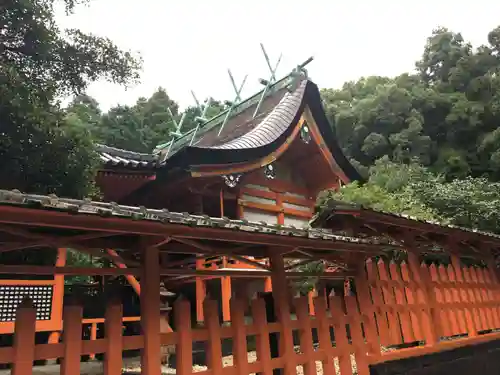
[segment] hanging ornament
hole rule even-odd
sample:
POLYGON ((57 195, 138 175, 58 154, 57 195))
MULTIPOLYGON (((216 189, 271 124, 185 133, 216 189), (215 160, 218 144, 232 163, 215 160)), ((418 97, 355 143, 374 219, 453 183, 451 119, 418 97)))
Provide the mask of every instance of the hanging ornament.
POLYGON ((301 128, 300 132, 300 136, 302 140, 304 143, 309 144, 311 140, 311 136, 309 127, 306 124, 301 128))
POLYGON ((276 178, 276 173, 275 168, 273 164, 269 164, 265 166, 264 171, 265 177, 271 180, 276 178))
POLYGON ((236 187, 239 182, 242 175, 240 174, 238 175, 223 175, 222 177, 225 183, 228 187, 232 188, 236 187))

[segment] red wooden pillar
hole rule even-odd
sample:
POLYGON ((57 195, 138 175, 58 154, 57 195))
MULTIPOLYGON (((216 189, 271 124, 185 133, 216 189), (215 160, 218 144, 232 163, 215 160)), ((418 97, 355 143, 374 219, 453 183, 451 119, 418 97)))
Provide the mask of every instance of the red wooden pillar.
POLYGON ((294 350, 292 330, 290 328, 291 324, 290 295, 290 290, 287 282, 283 255, 274 249, 271 248, 270 255, 271 274, 273 291, 272 293, 275 306, 275 311, 278 322, 281 323, 282 330, 279 336, 279 348, 280 356, 284 361, 284 375, 291 375, 296 373, 293 357, 295 355, 294 350))
MULTIPOLYGON (((53 344, 58 343, 60 338, 62 328, 63 314, 64 285, 64 274, 56 274, 54 277, 54 283, 52 301, 52 319, 57 322, 58 329, 57 331, 53 331, 49 334, 48 343, 53 344)), ((67 248, 57 248, 57 256, 55 266, 58 267, 62 267, 66 265, 67 253, 67 248)))
POLYGON ((197 322, 200 323, 204 322, 204 313, 203 304, 206 297, 206 287, 205 280, 201 279, 200 277, 196 277, 195 279, 196 293, 196 310, 197 322))
MULTIPOLYGON (((195 277, 195 285, 196 311, 197 323, 201 323, 204 322, 204 301, 206 297, 206 282, 203 278, 199 277, 195 277)), ((196 270, 202 270, 203 268, 204 259, 196 259, 196 270)))
POLYGON ((222 278, 221 276, 221 288, 222 310, 223 321, 228 323, 231 319, 230 310, 230 301, 232 292, 231 289, 231 277, 227 276, 223 276, 222 278))
POLYGON ((142 253, 141 293, 140 295, 141 307, 141 320, 142 332, 144 339, 144 346, 141 361, 141 365, 142 373, 146 375, 161 375, 161 338, 160 321, 161 317, 160 310, 160 267, 159 250, 155 247, 144 247, 142 253))
POLYGON ((264 283, 264 292, 272 292, 272 281, 270 277, 266 277, 264 283))
MULTIPOLYGON (((56 274, 54 277, 54 284, 52 300, 52 319, 57 320, 59 326, 59 330, 62 330, 63 307, 64 289, 64 274, 56 274)), ((55 266, 58 267, 62 267, 66 265, 67 253, 67 248, 59 248, 57 251, 57 256, 55 266)))

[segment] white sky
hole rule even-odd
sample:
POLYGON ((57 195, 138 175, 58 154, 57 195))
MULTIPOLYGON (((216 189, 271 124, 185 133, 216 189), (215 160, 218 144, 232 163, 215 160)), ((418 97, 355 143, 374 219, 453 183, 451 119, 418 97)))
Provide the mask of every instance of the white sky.
POLYGON ((93 0, 90 6, 78 8, 75 15, 66 18, 62 12, 57 19, 62 27, 73 27, 110 38, 122 48, 140 53, 145 61, 140 84, 129 89, 108 83, 94 83, 87 92, 99 101, 103 110, 117 104, 132 104, 141 96, 149 97, 159 85, 164 87, 172 98, 183 106, 195 104, 189 90, 194 91, 200 100, 208 96, 218 99, 233 99, 234 93, 226 70, 230 67, 238 85, 246 73, 248 77, 242 96, 247 98, 262 87, 256 82, 259 77, 268 78, 269 72, 258 43, 263 43, 273 63, 282 52, 283 56, 277 75, 280 79, 295 66, 313 55, 315 59, 308 67, 310 77, 321 87, 337 88, 347 81, 370 75, 393 75, 412 70, 432 29, 439 25, 458 31, 476 46, 487 42, 487 33, 500 24, 500 1, 489 0, 418 0, 350 0, 346 1, 326 0, 175 0, 93 0))

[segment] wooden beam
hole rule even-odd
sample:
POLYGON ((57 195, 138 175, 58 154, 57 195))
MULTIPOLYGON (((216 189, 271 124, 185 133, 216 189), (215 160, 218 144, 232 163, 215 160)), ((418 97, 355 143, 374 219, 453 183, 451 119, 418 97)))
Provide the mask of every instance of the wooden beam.
MULTIPOLYGON (((133 234, 156 237, 161 234, 186 239, 198 239, 213 240, 279 247, 298 247, 324 251, 342 251, 375 254, 388 245, 371 244, 342 241, 333 239, 327 240, 256 232, 238 231, 231 229, 192 226, 179 224, 163 223, 146 220, 135 220, 119 218, 106 218, 90 215, 71 215, 67 213, 11 206, 0 206, 0 222, 24 226, 28 225, 41 227, 74 229, 128 235, 133 234)), ((253 255, 241 253, 240 255, 253 255)))
MULTIPOLYGON (((116 267, 123 269, 124 269, 128 268, 124 260, 117 254, 115 250, 111 249, 106 249, 107 254, 112 258, 112 262, 114 263, 116 267)), ((124 275, 126 279, 132 287, 136 293, 136 294, 140 296, 141 292, 141 288, 139 283, 135 277, 136 276, 130 275, 124 275)))
MULTIPOLYGON (((81 267, 71 267, 65 266, 61 267, 43 266, 0 265, 0 274, 37 275, 70 275, 74 276, 81 275, 112 275, 116 276, 125 275, 142 275, 141 268, 103 268, 81 267)), ((160 268, 159 272, 161 276, 213 276, 220 277, 225 276, 249 278, 264 278, 272 275, 270 271, 248 271, 228 270, 224 271, 218 270, 201 270, 177 268, 173 269, 165 268, 160 268)), ((316 277, 331 279, 337 279, 354 275, 351 271, 347 271, 334 275, 303 272, 286 272, 287 278, 316 277)))

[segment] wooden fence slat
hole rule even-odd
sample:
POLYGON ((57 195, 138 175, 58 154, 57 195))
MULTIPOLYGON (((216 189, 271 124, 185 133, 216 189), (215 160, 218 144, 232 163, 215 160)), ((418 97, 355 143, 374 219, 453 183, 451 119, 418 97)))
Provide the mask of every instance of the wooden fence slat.
POLYGON ((469 296, 466 288, 464 288, 464 281, 465 283, 463 272, 461 265, 460 260, 457 256, 451 255, 452 266, 451 264, 450 280, 454 277, 459 287, 458 290, 458 294, 459 302, 467 306, 462 310, 465 327, 465 332, 467 332, 469 337, 473 337, 477 336, 477 331, 474 323, 473 312, 471 307, 471 303, 469 300, 469 296))
POLYGON ((498 288, 496 276, 495 271, 496 265, 494 260, 489 262, 488 263, 488 267, 485 273, 485 281, 488 286, 488 293, 489 299, 492 304, 492 310, 493 318, 495 329, 500 328, 500 322, 498 292, 498 288))
POLYGON ((389 280, 386 263, 381 259, 377 263, 378 272, 382 291, 383 300, 387 313, 387 317, 389 329, 391 340, 391 344, 395 345, 403 343, 401 331, 401 324, 398 315, 396 311, 396 304, 394 299, 393 288, 387 284, 389 280))
POLYGON ((207 354, 207 360, 208 368, 215 374, 220 374, 222 371, 222 350, 219 314, 218 309, 217 301, 208 299, 206 299, 204 303, 205 323, 208 331, 207 354))
POLYGON ((435 297, 436 307, 441 325, 442 330, 439 334, 442 336, 447 337, 452 336, 452 332, 449 319, 447 312, 442 285, 438 282, 440 281, 436 264, 432 263, 428 268, 428 271, 430 276, 430 280, 435 297))
POLYGON ((346 326, 346 320, 345 313, 342 306, 342 299, 338 296, 330 297, 330 308, 334 329, 335 340, 338 351, 338 356, 340 375, 352 375, 351 354, 351 347, 348 340, 346 326))
POLYGON ((486 317, 486 311, 485 313, 484 303, 480 289, 480 287, 475 267, 471 267, 469 270, 476 300, 476 302, 479 306, 478 307, 479 314, 481 325, 481 330, 488 330, 488 325, 486 317))
POLYGON ((14 350, 14 357, 12 363, 12 375, 30 375, 34 372, 32 371, 35 352, 36 311, 34 306, 29 298, 25 298, 18 307, 16 314, 13 348, 14 350))
POLYGON ((474 290, 474 285, 472 281, 471 273, 470 272, 470 268, 464 267, 462 270, 467 288, 468 299, 472 307, 471 309, 474 324, 476 333, 482 330, 482 325, 479 312, 478 303, 476 299, 476 294, 474 290))
POLYGON ((370 295, 369 284, 365 269, 365 263, 360 268, 357 276, 355 280, 356 290, 362 316, 363 327, 370 349, 370 355, 377 357, 381 355, 380 341, 377 333, 376 326, 375 309, 370 295))
POLYGON ((415 305, 419 303, 418 300, 418 285, 415 281, 411 279, 409 269, 407 263, 403 261, 400 266, 401 278, 405 285, 404 289, 404 293, 408 304, 410 309, 409 313, 410 317, 411 326, 413 334, 415 340, 419 341, 423 341, 425 338, 421 328, 419 316, 422 315, 415 309, 415 305))
POLYGON ((174 310, 175 330, 177 334, 176 357, 176 371, 177 375, 188 375, 192 374, 193 359, 192 355, 193 343, 190 305, 188 301, 182 300, 175 301, 174 310))
POLYGON ((411 323, 411 318, 409 312, 410 307, 406 299, 402 279, 399 273, 401 268, 393 261, 391 261, 389 267, 389 271, 391 280, 396 283, 394 287, 394 292, 395 300, 401 327, 403 342, 407 343, 414 342, 415 339, 411 323))
POLYGON ((83 310, 81 306, 77 305, 69 305, 64 308, 63 313, 63 336, 64 352, 61 365, 61 375, 73 375, 80 374, 80 365, 82 349, 82 324, 83 310))
POLYGON ((104 375, 121 375, 122 373, 122 327, 122 319, 123 313, 122 304, 118 301, 111 301, 106 308, 105 317, 105 334, 107 342, 107 347, 104 360, 104 375))
POLYGON ((265 304, 264 300, 259 298, 252 301, 251 307, 252 311, 253 323, 257 330, 256 341, 256 347, 257 359, 260 363, 261 367, 260 373, 264 375, 273 375, 273 368, 271 362, 271 352, 269 338, 269 332, 265 304))
POLYGON ((319 350, 324 352, 326 358, 322 361, 323 371, 323 375, 336 375, 335 367, 334 367, 332 339, 330 333, 330 324, 328 320, 326 309, 326 300, 322 297, 317 297, 314 301, 315 311, 318 322, 318 328, 317 328, 319 344, 319 350))
POLYGON ((420 322, 423 336, 425 337, 425 342, 428 347, 438 342, 441 329, 441 325, 439 319, 439 312, 437 308, 435 296, 431 281, 429 272, 427 267, 424 263, 420 264, 418 257, 415 253, 409 252, 408 255, 408 265, 410 273, 410 278, 414 284, 416 293, 415 294, 417 304, 422 307, 420 311, 420 322))
POLYGON ((373 300, 373 304, 375 312, 377 326, 381 344, 385 346, 390 345, 390 337, 388 323, 381 292, 377 284, 378 277, 378 273, 375 266, 374 262, 369 258, 366 263, 366 269, 370 287, 371 295, 373 300))
POLYGON ((484 307, 488 329, 493 329, 495 328, 493 320, 492 309, 491 310, 490 300, 486 289, 484 271, 484 270, 480 268, 475 272, 477 272, 477 276, 479 284, 479 288, 482 298, 483 303, 485 304, 485 309, 484 307))
POLYGON ((249 375, 248 367, 247 338, 245 320, 245 310, 246 302, 240 299, 232 299, 230 304, 231 308, 231 315, 232 319, 231 324, 234 332, 233 341, 233 364, 236 369, 236 374, 241 375, 249 375))
POLYGON ((300 335, 300 348, 306 359, 306 360, 303 364, 303 371, 304 375, 316 375, 316 366, 314 358, 314 353, 311 323, 309 312, 309 304, 310 300, 308 296, 294 299, 295 309, 300 329, 299 331, 300 335))
POLYGON ((346 307, 349 320, 349 324, 351 336, 352 345, 355 351, 355 357, 357 368, 358 375, 369 375, 369 369, 367 359, 367 350, 365 342, 361 328, 361 317, 358 308, 357 302, 355 297, 351 296, 346 296, 345 299, 346 307))
POLYGON ((467 333, 467 330, 465 317, 464 310, 460 296, 459 285, 455 272, 454 267, 450 263, 446 268, 446 274, 450 284, 452 287, 450 288, 451 298, 452 304, 456 306, 452 309, 454 309, 458 327, 458 334, 463 334, 467 333))
POLYGON ((441 291, 442 291, 444 305, 446 314, 449 320, 449 332, 450 336, 455 336, 461 334, 455 310, 457 309, 454 305, 451 288, 449 286, 450 284, 448 276, 446 267, 442 264, 440 264, 437 269, 438 269, 438 273, 439 283, 442 283, 441 291))

